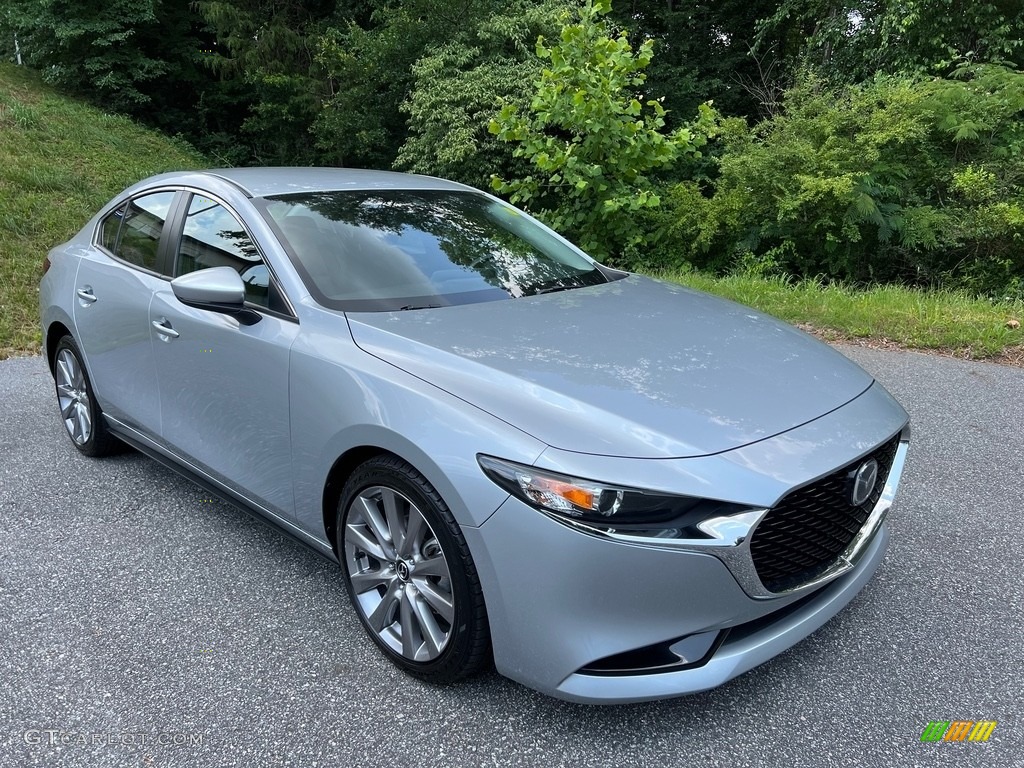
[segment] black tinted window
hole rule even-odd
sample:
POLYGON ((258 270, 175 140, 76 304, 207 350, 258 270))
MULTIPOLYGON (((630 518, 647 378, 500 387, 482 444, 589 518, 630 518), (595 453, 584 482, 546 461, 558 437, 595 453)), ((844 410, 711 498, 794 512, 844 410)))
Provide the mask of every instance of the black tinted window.
POLYGON ((211 267, 228 266, 238 271, 246 288, 246 300, 264 306, 269 304, 269 273, 258 250, 242 225, 228 209, 211 199, 198 195, 193 195, 186 216, 183 232, 176 259, 176 276, 211 267))
POLYGON ((510 206, 477 193, 421 190, 381 190, 295 194, 267 198, 263 209, 276 224, 293 253, 311 292, 321 303, 334 308, 374 311, 417 308, 512 298, 606 282, 604 274, 578 252, 510 206))
POLYGON ((125 210, 127 204, 123 204, 104 218, 100 226, 100 244, 112 253, 116 253, 117 239, 125 210))
POLYGON ((131 263, 157 272, 157 259, 159 243, 163 227, 175 193, 169 191, 140 196, 131 200, 127 207, 121 228, 119 241, 114 252, 119 257, 131 263))

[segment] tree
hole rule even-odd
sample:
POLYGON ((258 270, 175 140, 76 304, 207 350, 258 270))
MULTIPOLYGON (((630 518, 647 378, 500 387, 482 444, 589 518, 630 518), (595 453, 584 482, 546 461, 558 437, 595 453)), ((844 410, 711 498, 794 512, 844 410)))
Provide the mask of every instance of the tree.
POLYGON ((1024 120, 1024 73, 993 64, 962 66, 949 78, 880 75, 868 83, 831 87, 809 74, 785 95, 783 112, 749 130, 738 121, 728 125, 717 177, 703 189, 680 183, 667 197, 672 219, 665 231, 674 248, 689 249, 690 261, 698 267, 725 270, 737 267, 859 282, 901 281, 958 286, 997 296, 1024 297, 1024 120))
POLYGON ((238 130, 248 145, 244 160, 267 164, 308 164, 323 161, 310 130, 320 112, 322 101, 330 96, 328 79, 314 57, 319 38, 335 13, 358 13, 364 4, 358 3, 341 6, 333 0, 302 2, 298 0, 201 0, 196 7, 215 32, 218 46, 208 62, 212 70, 226 81, 235 83, 235 109, 242 117, 238 130))
POLYGON ((529 104, 534 82, 540 75, 541 63, 533 51, 538 35, 556 33, 569 0, 516 0, 483 21, 463 42, 447 42, 432 47, 412 66, 413 82, 410 95, 401 107, 408 116, 408 136, 395 161, 396 168, 454 179, 478 186, 488 185, 493 174, 517 175, 528 169, 514 158, 510 144, 494 141, 489 132, 490 121, 497 115, 502 103, 513 103, 525 108, 529 104))
POLYGON ((414 88, 413 67, 424 54, 436 45, 460 43, 475 31, 482 20, 504 8, 509 0, 405 0, 398 2, 378 1, 368 19, 354 20, 335 19, 337 23, 325 31, 318 41, 317 61, 327 74, 331 89, 313 126, 318 146, 326 160, 335 164, 383 168, 391 167, 408 136, 407 121, 401 110, 414 88))
POLYGON ((645 89, 650 98, 664 99, 669 128, 681 123, 697 110, 700 104, 713 100, 716 111, 726 115, 757 116, 759 109, 760 91, 775 84, 775 79, 785 76, 776 65, 780 52, 768 39, 756 57, 750 52, 755 42, 757 20, 775 13, 781 0, 617 0, 610 17, 628 32, 635 47, 648 39, 653 40, 657 54, 648 68, 645 89))
POLYGON ((70 90, 89 96, 114 111, 137 113, 140 107, 151 101, 150 93, 153 82, 168 71, 168 63, 151 47, 139 43, 141 38, 152 39, 159 23, 157 0, 111 0, 102 4, 85 0, 16 0, 8 9, 14 30, 18 32, 26 61, 42 71, 45 79, 70 90))
POLYGON ((520 178, 492 181, 495 189, 535 212, 554 228, 576 238, 582 247, 598 257, 613 260, 626 249, 644 242, 647 237, 635 219, 638 211, 659 206, 660 200, 650 181, 649 173, 671 166, 684 155, 697 155, 715 118, 709 107, 703 105, 699 125, 665 133, 665 111, 657 100, 642 102, 646 68, 653 56, 653 42, 647 40, 634 52, 624 31, 616 33, 605 19, 611 8, 611 0, 586 0, 574 18, 567 18, 558 42, 549 48, 542 37, 536 44, 537 56, 546 63, 527 113, 512 103, 505 105, 489 129, 501 140, 515 143, 514 155, 528 160, 534 171, 520 178))
POLYGON ((834 82, 856 82, 871 79, 876 73, 949 75, 965 57, 976 63, 1009 63, 1024 67, 1024 4, 1019 0, 823 0, 781 0, 775 9, 758 22, 758 42, 762 50, 781 38, 789 41, 786 56, 790 69, 810 65, 818 75, 834 82))
POLYGON ((74 93, 82 95, 107 110, 124 113, 174 135, 183 135, 197 144, 209 136, 238 129, 230 104, 225 106, 220 84, 204 62, 213 43, 203 21, 189 5, 162 0, 135 2, 120 0, 105 4, 82 0, 16 0, 0 18, 13 32, 17 31, 26 63, 40 70, 44 79, 74 93))

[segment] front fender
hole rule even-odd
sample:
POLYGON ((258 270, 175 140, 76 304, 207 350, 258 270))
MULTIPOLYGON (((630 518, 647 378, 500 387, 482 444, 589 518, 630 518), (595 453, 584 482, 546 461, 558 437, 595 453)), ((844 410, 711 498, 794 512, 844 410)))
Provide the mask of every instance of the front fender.
POLYGON ((336 459, 354 448, 373 447, 393 453, 413 465, 438 491, 461 526, 480 526, 509 496, 482 473, 476 461, 477 453, 488 453, 531 465, 547 446, 516 428, 414 376, 355 347, 350 338, 318 338, 316 334, 307 334, 293 347, 290 367, 291 431, 297 524, 317 537, 325 536, 322 503, 324 489, 336 459))

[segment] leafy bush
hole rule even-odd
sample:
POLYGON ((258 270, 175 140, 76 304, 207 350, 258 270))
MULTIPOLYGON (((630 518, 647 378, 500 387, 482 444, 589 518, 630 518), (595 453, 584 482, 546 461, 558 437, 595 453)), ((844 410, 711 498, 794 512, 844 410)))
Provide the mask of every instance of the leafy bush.
POLYGON ((674 165, 683 155, 696 155, 715 119, 709 107, 703 106, 698 127, 684 127, 672 133, 663 132, 665 111, 656 99, 641 103, 644 71, 653 56, 653 41, 645 41, 635 53, 624 33, 615 34, 603 17, 610 12, 611 0, 586 0, 575 19, 567 19, 557 43, 549 48, 541 37, 536 46, 537 55, 546 62, 527 113, 514 104, 506 104, 489 128, 501 140, 515 143, 514 156, 529 160, 533 172, 510 180, 494 179, 493 187, 537 214, 553 227, 571 236, 593 255, 613 262, 627 251, 649 242, 637 215, 661 202, 647 174, 674 165))
POLYGON ((408 114, 408 137, 399 151, 394 166, 399 169, 458 180, 475 186, 488 186, 493 175, 517 176, 529 172, 525 162, 514 159, 511 145, 491 139, 488 128, 504 103, 528 107, 542 64, 532 50, 539 34, 557 34, 568 0, 516 0, 482 21, 464 41, 448 41, 432 48, 412 66, 414 85, 401 110, 408 114))
POLYGON ((667 194, 668 213, 660 220, 664 240, 692 264, 721 271, 738 266, 762 272, 780 271, 807 276, 821 275, 858 282, 897 280, 965 287, 990 294, 1020 295, 1024 270, 1024 122, 1024 74, 995 64, 959 68, 954 79, 922 79, 882 76, 869 83, 831 90, 809 75, 785 95, 783 112, 749 130, 737 120, 723 125, 717 178, 706 184, 683 183, 667 194))

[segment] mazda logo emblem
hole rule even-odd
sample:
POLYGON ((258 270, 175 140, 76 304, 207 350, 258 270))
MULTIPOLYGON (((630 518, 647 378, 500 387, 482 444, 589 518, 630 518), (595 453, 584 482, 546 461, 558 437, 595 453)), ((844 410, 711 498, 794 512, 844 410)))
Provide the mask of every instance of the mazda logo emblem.
POLYGON ((861 506, 872 496, 878 476, 878 462, 874 459, 869 459, 861 464, 854 473, 852 480, 851 502, 853 506, 861 506))

